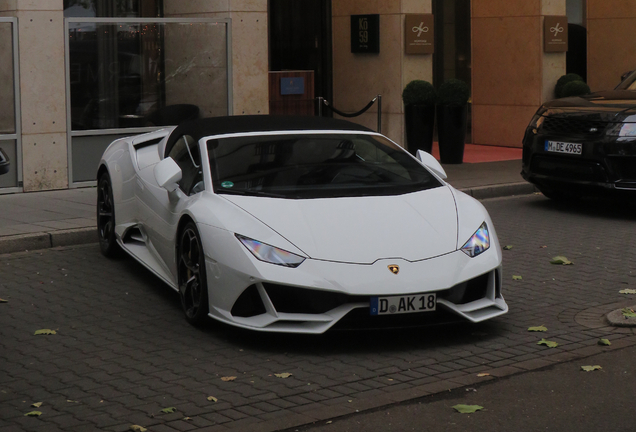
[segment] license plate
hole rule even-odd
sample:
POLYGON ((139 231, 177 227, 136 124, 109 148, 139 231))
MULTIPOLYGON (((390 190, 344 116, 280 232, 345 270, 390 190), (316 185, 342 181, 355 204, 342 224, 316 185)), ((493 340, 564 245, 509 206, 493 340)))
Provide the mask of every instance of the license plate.
POLYGON ((370 306, 370 315, 376 315, 399 314, 435 311, 436 307, 436 293, 430 293, 424 294, 398 296, 376 297, 371 297, 370 306))
POLYGON ((571 154, 582 155, 582 144, 578 143, 572 143, 552 141, 546 140, 545 143, 545 152, 551 152, 571 154))

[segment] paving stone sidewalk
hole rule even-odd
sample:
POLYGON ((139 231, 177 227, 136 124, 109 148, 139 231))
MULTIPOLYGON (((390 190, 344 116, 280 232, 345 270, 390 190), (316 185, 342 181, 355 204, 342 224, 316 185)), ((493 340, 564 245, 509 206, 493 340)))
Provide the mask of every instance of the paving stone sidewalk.
POLYGON ((152 432, 187 431, 276 431, 408 400, 609 350, 636 344, 634 329, 608 327, 603 320, 604 314, 616 308, 635 304, 636 296, 620 294, 618 290, 636 287, 635 250, 627 246, 635 243, 634 210, 613 203, 585 202, 564 207, 535 194, 526 197, 485 201, 503 245, 514 246, 504 253, 504 292, 511 313, 486 323, 387 331, 330 332, 320 336, 275 335, 249 332, 214 323, 197 330, 184 322, 177 295, 131 259, 109 260, 101 256, 96 245, 74 246, 0 256, 0 298, 9 301, 0 305, 0 432, 125 431, 137 423, 152 432), (566 255, 575 265, 559 266, 550 264, 551 256, 566 255), (536 344, 542 337, 560 344, 554 349, 536 344), (546 325, 546 333, 527 332, 528 326, 546 325), (37 329, 54 329, 56 335, 34 336, 37 329), (609 338, 611 347, 597 345, 599 338, 609 338), (43 414, 37 418, 24 415, 35 409, 43 414), (161 409, 175 407, 175 413, 161 413, 161 409), (275 376, 282 373, 292 373, 287 379, 275 376), (43 402, 39 408, 30 407, 34 402, 43 402))

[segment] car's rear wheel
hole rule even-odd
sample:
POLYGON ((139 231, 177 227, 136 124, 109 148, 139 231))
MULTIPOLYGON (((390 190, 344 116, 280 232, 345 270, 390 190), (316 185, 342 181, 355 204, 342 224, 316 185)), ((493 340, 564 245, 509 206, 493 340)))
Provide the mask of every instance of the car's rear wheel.
POLYGON ((576 200, 580 198, 580 196, 574 193, 570 192, 564 191, 560 189, 549 186, 538 186, 538 188, 542 194, 548 198, 555 201, 571 201, 576 200))
POLYGON ((111 179, 108 173, 105 173, 100 176, 98 183, 97 200, 97 224, 100 249, 103 255, 110 257, 114 257, 120 252, 120 248, 116 241, 115 230, 115 210, 111 179))
POLYGON ((183 229, 179 237, 178 250, 178 277, 179 291, 183 310, 187 321, 194 325, 200 325, 205 321, 209 310, 208 302, 207 281, 205 269, 205 260, 200 238, 196 225, 192 222, 188 222, 183 229))

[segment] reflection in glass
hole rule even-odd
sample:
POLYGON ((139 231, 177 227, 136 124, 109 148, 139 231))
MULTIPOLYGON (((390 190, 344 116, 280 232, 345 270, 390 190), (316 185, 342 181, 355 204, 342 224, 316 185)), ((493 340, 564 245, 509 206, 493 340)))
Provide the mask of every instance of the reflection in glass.
POLYGON ((14 65, 13 50, 13 34, 12 23, 0 23, 0 99, 2 102, 0 105, 0 134, 12 134, 16 132, 15 123, 14 65))
POLYGON ((191 118, 227 115, 228 75, 227 66, 226 23, 94 23, 82 23, 70 22, 69 27, 69 44, 72 130, 108 129, 153 126, 174 125, 191 118))

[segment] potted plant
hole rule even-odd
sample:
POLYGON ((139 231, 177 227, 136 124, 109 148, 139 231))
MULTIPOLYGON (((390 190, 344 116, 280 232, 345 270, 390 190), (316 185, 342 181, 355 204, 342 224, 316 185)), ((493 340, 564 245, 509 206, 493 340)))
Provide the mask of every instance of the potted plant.
POLYGON ((555 94, 555 98, 560 98, 565 97, 563 90, 566 85, 571 82, 584 82, 582 77, 580 75, 573 73, 569 73, 561 76, 557 81, 554 92, 555 94))
POLYGON ((564 85, 561 93, 563 97, 569 97, 586 95, 591 93, 590 87, 586 83, 582 81, 573 81, 564 85))
POLYGON ((417 150, 423 150, 429 153, 432 153, 436 93, 432 84, 423 80, 413 80, 407 84, 403 91, 402 96, 405 108, 405 120, 407 148, 412 154, 416 154, 417 150))
POLYGON ((452 79, 443 83, 438 89, 437 108, 437 120, 440 161, 445 164, 461 164, 463 161, 463 157, 467 124, 467 115, 468 109, 467 105, 469 98, 469 86, 464 82, 457 79, 452 79))

